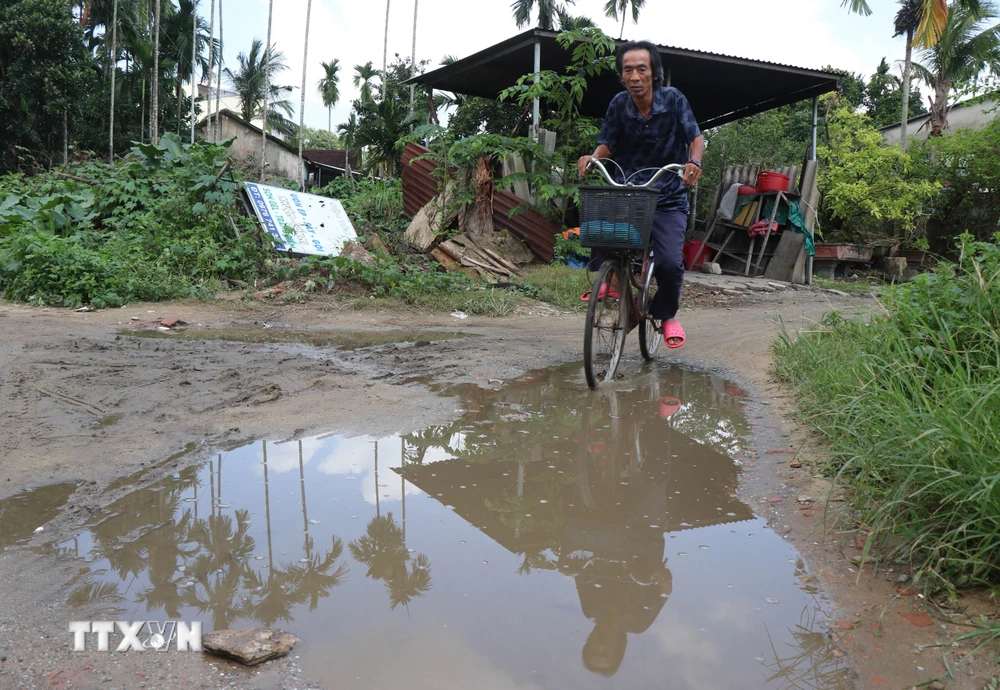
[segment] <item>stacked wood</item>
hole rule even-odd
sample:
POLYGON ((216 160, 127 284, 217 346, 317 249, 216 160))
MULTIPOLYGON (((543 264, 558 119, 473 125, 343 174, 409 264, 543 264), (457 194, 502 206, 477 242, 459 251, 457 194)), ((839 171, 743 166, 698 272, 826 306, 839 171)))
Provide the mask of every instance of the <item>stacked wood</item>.
POLYGON ((489 241, 480 236, 476 238, 467 233, 463 233, 441 243, 431 254, 440 263, 450 270, 469 269, 487 282, 506 281, 513 277, 525 275, 524 271, 507 258, 489 241))

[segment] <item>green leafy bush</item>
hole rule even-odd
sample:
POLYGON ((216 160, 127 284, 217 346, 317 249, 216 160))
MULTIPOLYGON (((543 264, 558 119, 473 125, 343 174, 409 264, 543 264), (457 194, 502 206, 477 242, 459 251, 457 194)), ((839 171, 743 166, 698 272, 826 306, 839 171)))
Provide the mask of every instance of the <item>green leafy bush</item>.
POLYGON ((171 134, 164 137, 161 145, 136 145, 128 159, 112 164, 90 162, 73 165, 67 174, 51 173, 30 177, 15 175, 0 177, 0 290, 6 298, 72 307, 84 303, 112 306, 139 299, 152 300, 206 295, 221 278, 251 279, 261 274, 271 243, 249 219, 233 216, 237 183, 219 176, 229 142, 220 145, 202 142, 189 146, 171 134))
POLYGON ((833 473, 854 485, 864 524, 872 526, 877 541, 889 549, 889 555, 909 560, 935 583, 1000 582, 1000 424, 1000 245, 974 242, 965 235, 959 260, 887 292, 884 313, 868 319, 845 319, 833 313, 816 328, 793 338, 786 334, 775 346, 779 374, 795 385, 801 412, 828 441, 833 473))

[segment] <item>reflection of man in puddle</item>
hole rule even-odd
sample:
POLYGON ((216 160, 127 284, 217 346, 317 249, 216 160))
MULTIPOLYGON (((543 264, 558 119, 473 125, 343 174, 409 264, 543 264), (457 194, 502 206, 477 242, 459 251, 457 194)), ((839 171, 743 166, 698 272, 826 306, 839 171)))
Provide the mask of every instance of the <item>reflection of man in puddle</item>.
POLYGON ((668 457, 661 453, 643 463, 633 430, 607 445, 592 441, 581 449, 578 470, 579 499, 567 517, 559 565, 561 572, 574 576, 582 611, 595 625, 582 649, 582 662, 588 670, 606 676, 615 675, 624 659, 628 633, 641 634, 652 625, 672 591, 672 577, 663 557, 665 543, 663 529, 667 512, 668 457))

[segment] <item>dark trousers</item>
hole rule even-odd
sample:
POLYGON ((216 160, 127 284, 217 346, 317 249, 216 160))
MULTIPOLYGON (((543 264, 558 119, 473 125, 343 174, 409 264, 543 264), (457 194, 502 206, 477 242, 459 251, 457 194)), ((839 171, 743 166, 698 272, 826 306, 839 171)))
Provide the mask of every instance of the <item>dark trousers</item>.
MULTIPOLYGON (((682 252, 688 220, 688 211, 657 211, 654 217, 654 225, 651 236, 650 245, 654 255, 654 274, 658 288, 650 306, 650 314, 656 319, 663 321, 674 318, 677 314, 685 270, 683 265, 682 252)), ((590 270, 597 270, 606 257, 604 252, 594 249, 591 254, 590 270)))

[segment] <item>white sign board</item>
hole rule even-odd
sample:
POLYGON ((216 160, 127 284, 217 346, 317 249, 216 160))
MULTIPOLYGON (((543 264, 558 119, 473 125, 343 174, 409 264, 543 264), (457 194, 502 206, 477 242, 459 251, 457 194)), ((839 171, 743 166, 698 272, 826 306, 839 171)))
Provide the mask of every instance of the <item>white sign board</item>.
POLYGON ((247 182, 246 190, 255 213, 263 226, 275 239, 276 249, 301 254, 325 256, 338 256, 346 242, 357 240, 357 234, 341 203, 333 199, 271 186, 247 182))

